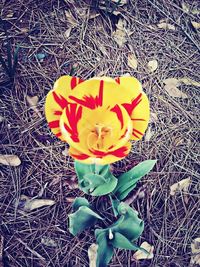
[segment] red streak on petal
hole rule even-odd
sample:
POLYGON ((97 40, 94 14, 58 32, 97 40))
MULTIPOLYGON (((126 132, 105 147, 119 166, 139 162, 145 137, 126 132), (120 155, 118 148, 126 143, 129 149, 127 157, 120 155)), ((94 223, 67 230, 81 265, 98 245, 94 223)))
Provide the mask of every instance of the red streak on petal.
POLYGON ((121 124, 121 130, 123 128, 124 124, 122 112, 119 106, 117 105, 116 105, 110 110, 114 112, 115 112, 121 124))
POLYGON ((120 84, 120 78, 118 77, 114 79, 116 80, 115 81, 119 84, 120 84))
POLYGON ((127 127, 123 135, 120 135, 122 136, 118 139, 120 140, 125 137, 128 131, 127 127))
POLYGON ((125 157, 127 154, 128 148, 125 146, 122 147, 113 151, 103 152, 104 151, 94 150, 88 150, 92 153, 98 158, 102 158, 108 155, 112 155, 117 157, 120 158, 125 157))
POLYGON ((72 77, 71 82, 71 88, 72 90, 76 87, 77 83, 77 78, 76 77, 72 77))
POLYGON ((50 128, 58 128, 59 126, 59 120, 54 120, 56 121, 52 121, 48 123, 48 124, 50 128))
POLYGON ((124 146, 120 148, 111 152, 110 153, 110 154, 120 158, 123 157, 125 157, 127 155, 128 149, 126 146, 124 146))
POLYGON ((54 99, 59 106, 63 109, 67 106, 68 102, 62 95, 56 95, 58 94, 54 91, 52 92, 54 99))
POLYGON ((139 139, 141 138, 134 133, 132 133, 133 136, 139 139))
POLYGON ((79 154, 77 155, 70 153, 71 156, 79 160, 84 160, 88 158, 89 158, 89 156, 85 154, 79 154))
POLYGON ((133 129, 133 132, 137 132, 135 133, 142 135, 144 134, 136 129, 133 129))
POLYGON ((107 149, 111 150, 110 149, 114 148, 114 145, 112 145, 107 149))
POLYGON ((60 137, 62 135, 60 131, 59 133, 56 134, 57 137, 60 137))
POLYGON ((142 100, 142 93, 140 93, 136 98, 132 100, 131 104, 125 103, 121 105, 127 110, 127 111, 129 115, 131 115, 134 109, 142 100))
POLYGON ((83 82, 85 81, 79 78, 79 80, 78 84, 82 83, 83 82))
POLYGON ((54 111, 54 115, 62 115, 62 111, 56 111, 58 110, 54 111))
POLYGON ((82 113, 82 107, 77 105, 78 104, 73 103, 69 103, 66 108, 66 116, 68 120, 68 125, 65 123, 64 122, 64 126, 66 130, 70 135, 71 139, 75 142, 79 142, 78 133, 78 128, 77 128, 79 120, 81 119, 82 113))
POLYGON ((98 107, 103 105, 103 90, 104 82, 102 79, 100 82, 99 93, 99 95, 95 96, 97 97, 94 97, 90 95, 89 96, 85 95, 84 94, 83 99, 79 99, 73 96, 69 96, 69 98, 77 103, 90 109, 94 109, 98 107))

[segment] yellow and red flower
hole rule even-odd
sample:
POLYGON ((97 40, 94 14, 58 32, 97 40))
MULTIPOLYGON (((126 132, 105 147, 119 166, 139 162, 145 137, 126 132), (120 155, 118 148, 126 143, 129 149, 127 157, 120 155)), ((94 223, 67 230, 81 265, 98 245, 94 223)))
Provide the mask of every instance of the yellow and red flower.
POLYGON ((149 118, 149 102, 147 96, 142 90, 140 82, 135 77, 121 77, 114 79, 106 77, 97 77, 84 81, 76 77, 66 76, 62 76, 55 82, 54 87, 47 95, 45 106, 45 111, 47 120, 52 131, 56 136, 70 145, 69 154, 75 159, 87 164, 95 163, 102 165, 112 163, 121 159, 128 155, 131 148, 130 140, 138 140, 142 138, 147 127, 149 118))

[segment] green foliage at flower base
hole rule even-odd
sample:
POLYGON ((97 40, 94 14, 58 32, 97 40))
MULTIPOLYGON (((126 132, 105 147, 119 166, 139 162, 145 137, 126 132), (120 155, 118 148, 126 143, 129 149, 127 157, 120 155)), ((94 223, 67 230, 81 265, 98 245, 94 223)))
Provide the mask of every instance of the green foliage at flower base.
MULTIPOLYGON (((110 171, 110 165, 97 165, 93 164, 87 165, 79 162, 75 162, 75 168, 78 178, 79 186, 82 191, 93 196, 99 196, 109 194, 114 214, 119 219, 109 227, 104 229, 96 229, 95 232, 96 241, 98 245, 97 256, 97 267, 105 267, 110 261, 113 255, 115 248, 134 250, 142 250, 146 252, 145 250, 137 246, 134 242, 141 234, 144 228, 144 222, 138 217, 138 213, 125 203, 120 201, 127 197, 130 192, 135 188, 138 181, 144 176, 154 167, 156 160, 145 160, 127 172, 116 178, 110 171)), ((87 228, 94 225, 98 220, 102 220, 104 219, 92 210, 87 200, 83 198, 77 198, 73 204, 74 213, 69 216, 69 232, 75 235, 83 231, 87 228)))
POLYGON ((117 199, 122 200, 127 197, 127 196, 136 186, 137 182, 151 170, 154 166, 157 160, 147 160, 140 163, 127 172, 123 174, 118 177, 118 181, 117 185, 114 190, 113 193, 116 197, 117 199))
POLYGON ((76 198, 73 204, 73 209, 74 213, 70 214, 69 217, 69 229, 70 233, 74 235, 74 236, 88 228, 92 226, 96 223, 98 219, 103 220, 103 218, 93 211, 90 207, 90 205, 88 201, 84 198, 78 197, 80 198, 76 198))
POLYGON ((118 207, 118 213, 120 217, 114 224, 109 227, 105 229, 99 229, 95 230, 95 236, 97 241, 98 247, 97 266, 102 267, 107 266, 111 259, 115 248, 134 250, 141 249, 137 245, 133 243, 141 234, 144 228, 144 224, 142 220, 138 217, 138 213, 134 210, 128 205, 122 202, 118 207))
POLYGON ((79 185, 80 189, 84 192, 93 196, 99 196, 108 194, 114 190, 116 186, 118 181, 117 178, 112 175, 110 171, 110 166, 108 165, 83 164, 77 161, 75 163, 75 169, 78 177, 79 185))

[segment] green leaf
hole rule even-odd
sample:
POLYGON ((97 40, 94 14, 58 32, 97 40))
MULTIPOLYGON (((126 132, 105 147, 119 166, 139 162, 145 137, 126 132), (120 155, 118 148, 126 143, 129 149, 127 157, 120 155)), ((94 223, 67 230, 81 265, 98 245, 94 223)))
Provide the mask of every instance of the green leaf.
POLYGON ((131 241, 135 240, 136 239, 140 236, 144 229, 144 222, 138 217, 138 213, 129 206, 128 204, 121 202, 118 207, 118 211, 121 216, 112 226, 111 228, 113 232, 118 232, 125 236, 125 237, 131 241))
POLYGON ((97 229, 96 231, 95 229, 95 235, 97 242, 98 246, 97 255, 97 267, 107 267, 108 264, 112 258, 114 251, 113 246, 110 244, 109 243, 107 237, 108 233, 107 230, 101 230, 97 229))
POLYGON ((103 218, 86 206, 80 206, 77 211, 69 215, 69 229, 70 233, 74 235, 74 236, 83 231, 87 228, 94 225, 98 219, 103 220, 103 218))
POLYGON ((80 189, 84 192, 93 196, 98 196, 108 194, 114 190, 116 186, 118 181, 116 177, 115 177, 111 174, 109 165, 83 164, 77 161, 75 161, 75 169, 78 177, 79 185, 80 189))
POLYGON ((100 185, 96 188, 95 189, 91 194, 93 196, 98 196, 105 195, 110 193, 114 190, 116 186, 118 181, 116 177, 115 177, 111 174, 109 178, 110 178, 109 183, 105 183, 101 185, 100 185))
POLYGON ((115 248, 126 249, 133 250, 137 250, 140 248, 136 245, 131 243, 126 237, 121 234, 117 232, 114 235, 114 237, 112 241, 111 241, 112 243, 115 248))
POLYGON ((129 193, 129 192, 135 188, 137 182, 153 168, 157 160, 147 160, 140 163, 129 171, 125 173, 118 177, 118 183, 114 191, 114 193, 117 197, 120 200, 124 199, 129 193))
POLYGON ((87 199, 86 199, 82 197, 77 197, 74 201, 72 207, 73 211, 76 211, 82 206, 90 207, 90 205, 87 199))
POLYGON ((110 195, 109 195, 112 206, 113 212, 115 217, 117 217, 119 213, 118 212, 118 206, 120 203, 121 202, 117 199, 114 200, 110 195))

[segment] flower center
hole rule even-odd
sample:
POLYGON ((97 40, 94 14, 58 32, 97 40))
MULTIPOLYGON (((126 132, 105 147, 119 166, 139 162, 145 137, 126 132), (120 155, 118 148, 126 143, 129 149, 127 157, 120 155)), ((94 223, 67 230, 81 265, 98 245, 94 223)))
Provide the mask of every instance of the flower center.
POLYGON ((89 135, 88 136, 88 148, 90 149, 101 150, 105 150, 107 149, 105 139, 111 139, 112 137, 112 127, 109 127, 99 123, 96 123, 94 127, 91 131, 89 135))

